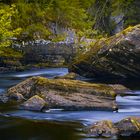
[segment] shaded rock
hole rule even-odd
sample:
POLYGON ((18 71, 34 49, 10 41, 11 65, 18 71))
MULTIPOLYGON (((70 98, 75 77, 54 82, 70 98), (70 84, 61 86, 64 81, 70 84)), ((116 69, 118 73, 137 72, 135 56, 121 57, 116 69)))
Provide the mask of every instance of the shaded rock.
POLYGON ((45 106, 46 102, 40 97, 37 95, 36 95, 32 97, 25 102, 20 106, 22 109, 29 110, 41 111, 41 109, 45 106))
POLYGON ((78 74, 72 72, 70 73, 69 73, 63 76, 57 76, 53 78, 58 79, 64 79, 77 80, 81 80, 82 78, 83 77, 78 74))
POLYGON ((18 98, 17 95, 21 94, 21 96, 22 94, 24 98, 28 98, 32 97, 31 93, 31 89, 35 83, 35 82, 34 78, 30 78, 20 83, 13 87, 8 89, 7 93, 8 97, 11 97, 16 96, 16 98, 18 98))
POLYGON ((0 103, 7 103, 9 99, 6 94, 0 94, 0 103))
POLYGON ((77 44, 70 42, 51 42, 46 40, 45 42, 41 40, 30 41, 24 42, 24 45, 19 43, 19 40, 14 40, 15 44, 13 43, 12 47, 7 47, 7 49, 2 49, 0 57, 0 72, 15 71, 21 71, 26 70, 29 68, 33 68, 28 65, 34 66, 38 68, 51 67, 58 67, 67 66, 72 60, 75 55, 77 50, 75 46, 77 44))
POLYGON ((9 94, 9 100, 22 101, 26 100, 25 99, 23 95, 19 93, 12 93, 14 94, 9 94))
POLYGON ((25 42, 27 43, 23 46, 25 47, 17 47, 15 44, 14 46, 17 50, 22 51, 24 54, 23 60, 22 61, 26 64, 33 64, 44 63, 48 63, 49 66, 62 66, 69 63, 75 55, 76 51, 75 45, 74 43, 58 42, 52 42, 48 41, 47 43, 37 42, 39 43, 31 42, 25 42))
POLYGON ((115 101, 116 94, 112 87, 109 86, 105 84, 96 84, 84 82, 76 80, 56 79, 49 79, 41 77, 34 77, 26 80, 13 87, 8 90, 7 94, 10 98, 11 94, 13 94, 18 93, 23 95, 23 97, 28 99, 33 96, 36 95, 42 97, 47 104, 47 108, 61 108, 67 110, 111 110, 109 111, 117 110, 117 105, 115 101))
POLYGON ((118 128, 119 132, 119 135, 122 136, 140 136, 140 118, 138 117, 131 117, 124 119, 114 125, 118 128))
POLYGON ((83 76, 97 78, 103 78, 107 77, 114 78, 140 78, 140 50, 140 24, 136 26, 127 28, 127 29, 107 39, 101 40, 96 43, 95 44, 90 50, 85 53, 85 52, 76 58, 76 59, 69 68, 69 71, 77 73, 83 76))
POLYGON ((87 134, 88 132, 88 136, 99 137, 99 136, 102 137, 112 137, 117 135, 118 134, 118 130, 115 126, 111 121, 104 120, 104 121, 97 122, 91 126, 86 128, 85 130, 87 134))

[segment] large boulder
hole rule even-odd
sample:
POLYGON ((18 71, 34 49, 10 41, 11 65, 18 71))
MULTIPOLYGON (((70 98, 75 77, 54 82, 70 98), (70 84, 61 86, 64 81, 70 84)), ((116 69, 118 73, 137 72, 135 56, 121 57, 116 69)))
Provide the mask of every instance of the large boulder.
POLYGON ((112 110, 117 110, 117 106, 115 102, 116 93, 115 92, 113 88, 105 84, 97 84, 84 82, 76 80, 56 79, 49 79, 41 77, 34 77, 26 80, 13 87, 8 90, 6 95, 11 99, 11 98, 13 94, 15 99, 19 99, 14 96, 21 94, 27 100, 32 97, 36 95, 37 95, 43 99, 47 104, 46 108, 59 108, 67 110, 109 110, 114 111, 112 110), (14 94, 17 93, 19 94, 14 94))
POLYGON ((102 78, 106 77, 115 78, 140 78, 140 50, 140 25, 136 25, 138 26, 130 27, 119 33, 107 39, 103 39, 94 44, 89 51, 85 52, 79 56, 76 57, 74 62, 71 65, 69 69, 70 72, 75 72, 79 74, 87 77, 102 78))

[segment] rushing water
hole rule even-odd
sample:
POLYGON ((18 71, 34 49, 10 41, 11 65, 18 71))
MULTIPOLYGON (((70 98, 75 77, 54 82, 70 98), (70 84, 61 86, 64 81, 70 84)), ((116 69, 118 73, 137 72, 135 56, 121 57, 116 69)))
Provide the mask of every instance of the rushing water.
MULTIPOLYGON (((16 110, 10 107, 10 105, 1 105, 0 108, 1 115, 0 120, 0 140, 95 140, 98 138, 88 138, 82 133, 81 128, 85 126, 89 125, 96 121, 108 119, 115 122, 129 116, 140 116, 140 85, 138 81, 137 80, 135 85, 133 81, 131 85, 130 82, 122 82, 124 84, 132 89, 132 92, 128 92, 122 97, 117 95, 117 102, 119 106, 118 112, 96 111, 77 111, 73 112, 69 111, 65 112, 60 110, 50 110, 45 113, 36 112, 20 110, 16 110)), ((0 73, 0 94, 4 92, 8 88, 20 82, 29 77, 34 76, 43 76, 48 78, 52 78, 55 76, 63 75, 68 73, 68 70, 65 68, 49 68, 47 69, 35 70, 22 72, 4 73, 0 73)), ((116 80, 115 83, 119 83, 116 80)), ((103 140, 101 138, 97 140, 103 140)))

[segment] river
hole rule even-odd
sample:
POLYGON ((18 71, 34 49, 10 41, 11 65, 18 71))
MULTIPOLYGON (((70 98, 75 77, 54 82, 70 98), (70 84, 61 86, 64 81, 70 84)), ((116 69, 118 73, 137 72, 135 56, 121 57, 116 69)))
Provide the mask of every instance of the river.
MULTIPOLYGON (((10 105, 0 105, 0 139, 3 140, 103 140, 103 138, 97 139, 99 138, 90 138, 86 137, 84 133, 81 131, 82 127, 87 126, 91 124, 96 121, 108 119, 114 122, 118 121, 126 117, 131 116, 140 116, 140 81, 121 81, 126 86, 132 89, 132 92, 128 92, 122 97, 118 95, 116 100, 119 106, 118 112, 98 111, 69 111, 53 110, 49 110, 43 113, 37 112, 20 110, 16 110, 10 107, 10 105)), ((0 73, 0 95, 4 92, 10 87, 20 82, 29 77, 34 76, 41 76, 49 78, 53 78, 53 77, 67 74, 68 72, 67 68, 47 68, 49 69, 32 70, 21 72, 4 73, 0 73)), ((120 81, 114 81, 114 83, 120 83, 120 81)), ((120 139, 119 137, 115 139, 120 139)))

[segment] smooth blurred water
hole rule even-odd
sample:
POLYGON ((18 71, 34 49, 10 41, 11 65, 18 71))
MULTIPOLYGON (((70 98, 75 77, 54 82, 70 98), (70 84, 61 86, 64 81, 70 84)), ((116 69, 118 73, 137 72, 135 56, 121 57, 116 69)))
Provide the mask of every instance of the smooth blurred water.
MULTIPOLYGON (((124 86, 125 85, 132 88, 132 92, 126 93, 122 96, 118 95, 116 100, 119 107, 118 112, 96 111, 77 111, 73 112, 69 111, 54 110, 50 110, 43 113, 37 112, 28 111, 20 110, 16 110, 9 105, 0 105, 0 139, 5 140, 61 140, 91 140, 91 138, 86 138, 80 129, 84 126, 89 125, 96 121, 109 119, 115 122, 129 116, 140 116, 140 83, 137 83, 132 86, 124 82, 124 86)), ((10 87, 24 80, 29 77, 34 76, 43 76, 49 78, 53 78, 53 77, 67 74, 68 72, 67 68, 47 68, 49 69, 44 69, 21 72, 5 73, 0 73, 0 95, 10 87)), ((88 80, 87 78, 83 80, 88 80)), ((94 140, 97 138, 92 138, 94 140)), ((97 139, 100 140, 102 139, 97 139)))

